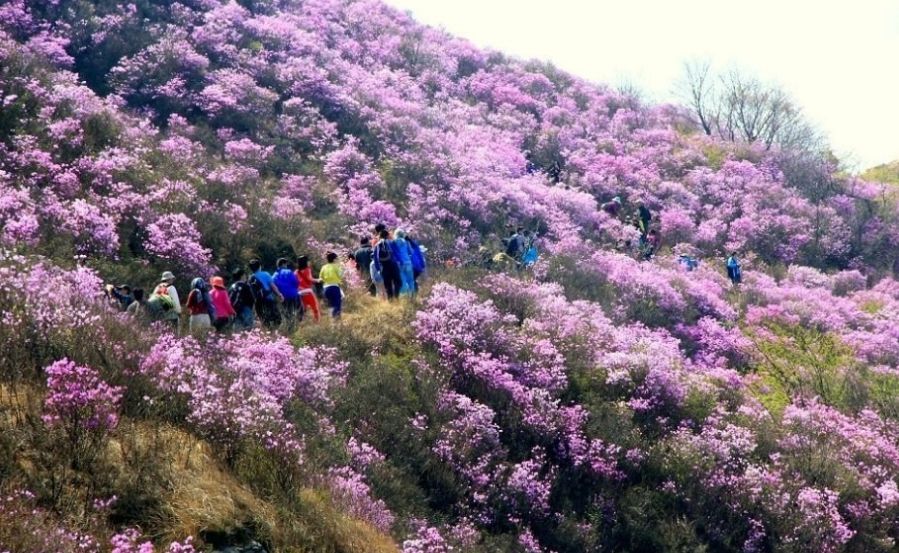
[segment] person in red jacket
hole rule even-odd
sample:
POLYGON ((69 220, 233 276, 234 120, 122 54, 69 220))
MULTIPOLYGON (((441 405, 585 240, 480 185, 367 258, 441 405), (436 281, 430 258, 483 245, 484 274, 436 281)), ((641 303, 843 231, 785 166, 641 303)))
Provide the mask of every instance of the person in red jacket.
POLYGON ((309 261, 308 256, 304 255, 297 258, 297 265, 296 276, 299 282, 299 291, 303 308, 312 312, 313 316, 314 322, 318 323, 320 320, 320 309, 314 289, 315 284, 321 280, 314 278, 309 261))
POLYGON ((232 319, 236 316, 236 312, 230 300, 223 278, 219 276, 216 276, 211 278, 212 290, 209 294, 214 309, 215 319, 212 324, 217 331, 222 332, 230 323, 232 319))

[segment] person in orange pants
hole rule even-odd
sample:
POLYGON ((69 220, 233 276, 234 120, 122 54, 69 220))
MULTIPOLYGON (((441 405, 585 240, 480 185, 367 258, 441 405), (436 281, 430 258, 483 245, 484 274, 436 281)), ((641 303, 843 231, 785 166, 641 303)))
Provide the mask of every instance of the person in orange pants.
POLYGON ((302 304, 304 309, 312 313, 314 322, 318 323, 320 320, 320 312, 319 305, 314 290, 314 284, 321 280, 314 278, 309 261, 308 256, 304 255, 297 258, 297 266, 296 275, 299 282, 299 290, 302 304))

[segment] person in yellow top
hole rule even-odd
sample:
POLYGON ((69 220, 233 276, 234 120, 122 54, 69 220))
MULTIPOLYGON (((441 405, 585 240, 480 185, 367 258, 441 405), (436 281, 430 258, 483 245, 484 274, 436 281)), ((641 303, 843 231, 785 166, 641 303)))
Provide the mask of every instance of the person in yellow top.
POLYGON ((319 278, 324 286, 324 294, 331 309, 331 316, 335 319, 339 318, 341 314, 343 293, 341 286, 343 278, 343 267, 337 263, 337 254, 333 252, 327 252, 326 257, 327 263, 321 268, 319 278))

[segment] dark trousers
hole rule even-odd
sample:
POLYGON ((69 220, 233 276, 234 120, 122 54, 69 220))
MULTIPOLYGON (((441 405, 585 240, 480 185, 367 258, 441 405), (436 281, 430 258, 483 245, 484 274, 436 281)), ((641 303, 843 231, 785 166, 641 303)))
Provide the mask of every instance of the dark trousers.
POLYGON ((385 291, 389 300, 397 297, 402 286, 402 281, 399 268, 395 262, 391 261, 382 262, 382 275, 384 282, 385 291))
POLYGON ((332 285, 324 288, 324 293, 331 311, 331 316, 338 319, 341 315, 342 307, 342 292, 339 286, 332 285))

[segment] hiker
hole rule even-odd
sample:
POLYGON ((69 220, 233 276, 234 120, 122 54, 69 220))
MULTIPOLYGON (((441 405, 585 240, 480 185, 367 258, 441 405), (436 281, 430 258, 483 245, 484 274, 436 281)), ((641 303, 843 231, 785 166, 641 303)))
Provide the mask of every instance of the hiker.
POLYGON ((144 290, 141 288, 136 288, 132 291, 133 301, 127 306, 126 313, 131 317, 140 321, 145 321, 147 317, 146 307, 144 299, 144 290))
POLYGON ((330 307, 332 318, 337 319, 341 317, 343 292, 341 288, 343 273, 343 267, 337 261, 338 257, 336 253, 327 251, 326 258, 327 263, 320 269, 319 279, 324 286, 324 293, 330 307))
POLYGON ((407 236, 406 239, 410 246, 412 255, 411 256, 412 261, 413 277, 414 291, 417 292, 419 288, 418 282, 420 277, 425 271, 427 265, 425 255, 427 249, 422 246, 415 240, 407 236))
POLYGON ((732 252, 726 260, 727 273, 733 285, 736 286, 740 284, 742 280, 742 276, 741 265, 738 260, 736 252, 732 252))
POLYGON ((686 272, 691 272, 698 268, 699 264, 699 260, 692 256, 687 254, 681 254, 678 258, 678 263, 685 268, 686 272))
POLYGON ((264 325, 269 328, 277 327, 281 322, 280 313, 278 307, 278 302, 282 300, 283 296, 277 286, 273 281, 272 276, 261 268, 261 263, 258 259, 254 259, 248 263, 252 274, 249 284, 261 291, 261 295, 256 298, 256 308, 257 314, 264 325))
POLYGON ((637 206, 637 221, 636 221, 641 233, 641 237, 645 239, 647 237, 652 219, 652 215, 649 209, 645 205, 642 199, 638 199, 636 202, 637 206))
POLYGON ((522 265, 524 268, 528 268, 533 267, 536 263, 539 257, 539 253, 536 244, 536 240, 530 240, 521 260, 522 265))
POLYGON ((190 315, 189 320, 189 331, 193 334, 203 334, 212 328, 212 323, 215 317, 214 306, 210 297, 208 285, 204 279, 197 277, 191 281, 191 290, 187 299, 186 306, 190 315))
POLYGON ((214 276, 210 281, 212 286, 212 290, 209 294, 213 308, 212 326, 219 332, 223 332, 228 327, 232 320, 237 314, 230 299, 229 295, 226 289, 224 279, 220 276, 214 276))
POLYGON ((409 295, 415 293, 415 284, 414 271, 412 261, 413 252, 411 246, 407 240, 405 231, 401 229, 397 229, 394 233, 394 237, 393 241, 395 258, 398 265, 401 281, 400 295, 409 295))
POLYGON ((652 258, 660 245, 660 235, 656 229, 650 229, 646 238, 644 241, 642 254, 644 259, 648 260, 652 258))
POLYGON ((277 269, 272 276, 273 285, 279 290, 282 298, 282 308, 288 327, 288 331, 292 331, 298 320, 301 320, 303 315, 299 292, 299 282, 293 270, 289 261, 285 258, 281 258, 276 261, 277 269))
POLYGON ((352 255, 361 278, 365 287, 372 296, 376 295, 376 289, 371 270, 372 258, 373 250, 371 246, 371 241, 369 237, 361 237, 360 246, 352 255))
POLYGON ((160 282, 155 288, 148 303, 148 307, 154 320, 164 320, 177 332, 179 329, 179 321, 182 310, 178 293, 174 285, 176 279, 173 273, 169 271, 165 271, 161 276, 160 282), (152 302, 153 307, 149 307, 152 302))
POLYGON ((520 226, 518 229, 511 229, 509 237, 504 241, 505 245, 505 254, 512 259, 517 261, 521 255, 522 245, 521 230, 520 226))
POLYGON ((320 320, 320 311, 318 301, 315 292, 315 284, 321 280, 314 278, 309 261, 308 256, 304 255, 297 258, 297 266, 296 275, 299 285, 299 292, 303 309, 312 312, 314 322, 318 323, 320 320))
POLYGON ((402 284, 399 267, 395 259, 393 241, 389 238, 390 234, 386 229, 381 229, 379 236, 379 240, 374 249, 374 262, 376 270, 382 275, 386 295, 389 300, 395 299, 399 294, 402 284))
POLYGON ((612 217, 617 218, 619 217, 621 211, 622 203, 620 196, 616 196, 609 202, 604 203, 601 205, 601 209, 612 217))
POLYGON ((107 284, 105 288, 106 294, 110 301, 122 311, 127 311, 127 309, 134 299, 130 286, 126 284, 115 286, 111 284, 107 284))
POLYGON ((233 325, 234 330, 251 330, 255 325, 255 316, 254 312, 257 295, 254 291, 252 286, 248 283, 245 277, 246 275, 244 269, 237 269, 231 274, 234 281, 229 289, 229 298, 236 313, 235 319, 233 325))

